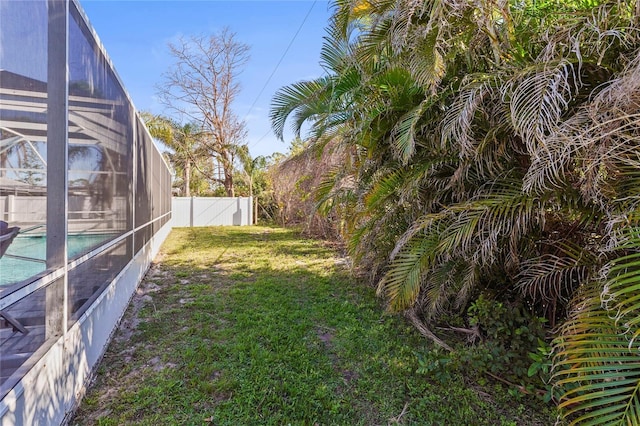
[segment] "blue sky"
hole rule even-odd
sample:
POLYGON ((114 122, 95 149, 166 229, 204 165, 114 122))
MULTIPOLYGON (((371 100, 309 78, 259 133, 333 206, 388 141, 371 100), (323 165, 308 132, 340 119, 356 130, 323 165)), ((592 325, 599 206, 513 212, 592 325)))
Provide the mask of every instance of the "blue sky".
POLYGON ((207 0, 192 1, 114 0, 80 0, 80 3, 103 44, 137 109, 160 113, 167 113, 155 98, 155 85, 161 82, 163 73, 170 67, 172 59, 168 53, 167 43, 181 35, 186 36, 216 33, 225 26, 235 32, 238 40, 250 46, 251 58, 239 78, 243 88, 234 106, 236 114, 247 123, 248 143, 252 156, 269 155, 275 152, 286 152, 292 135, 288 133, 284 143, 278 140, 270 130, 268 115, 271 98, 280 87, 320 76, 323 72, 319 65, 319 55, 326 26, 331 13, 329 2, 325 0, 253 1, 229 1, 207 0), (276 67, 291 42, 290 47, 281 64, 276 67), (274 70, 273 78, 267 82, 274 70))

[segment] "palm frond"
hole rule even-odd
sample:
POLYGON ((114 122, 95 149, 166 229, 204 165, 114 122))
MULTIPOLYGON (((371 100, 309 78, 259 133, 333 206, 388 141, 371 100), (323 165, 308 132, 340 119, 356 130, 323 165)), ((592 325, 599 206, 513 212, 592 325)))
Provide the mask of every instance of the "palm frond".
POLYGON ((607 269, 607 274, 610 278, 605 285, 601 296, 604 308, 615 315, 615 319, 622 328, 627 330, 631 345, 640 335, 640 228, 632 227, 625 230, 626 238, 619 248, 623 251, 635 251, 612 261, 607 269))
POLYGON ((271 121, 273 130, 277 137, 283 140, 285 126, 287 121, 291 114, 295 114, 295 126, 294 130, 299 137, 302 125, 307 119, 322 112, 326 112, 326 105, 321 102, 315 102, 326 93, 327 87, 331 85, 332 81, 330 77, 322 77, 315 80, 298 82, 282 88, 278 90, 272 99, 269 117, 271 121))
POLYGON ((446 253, 457 253, 476 256, 480 264, 490 265, 498 258, 507 255, 515 259, 517 255, 513 244, 504 244, 512 240, 516 241, 536 227, 541 227, 544 222, 544 215, 541 200, 523 192, 516 179, 504 179, 484 186, 472 200, 449 207, 448 211, 456 215, 456 220, 451 223, 441 238, 441 252, 446 253))
POLYGON ((388 309, 393 312, 399 312, 408 309, 416 302, 421 289, 425 272, 430 269, 431 264, 434 260, 438 243, 437 233, 432 233, 426 236, 413 239, 393 260, 389 265, 389 269, 379 283, 377 293, 385 297, 389 301, 388 309))
POLYGON ((442 130, 441 137, 443 145, 451 145, 459 148, 461 157, 470 157, 474 151, 474 147, 477 142, 472 136, 472 124, 475 120, 478 111, 485 98, 491 93, 491 82, 486 75, 483 74, 475 76, 466 76, 472 82, 459 89, 457 95, 447 107, 447 111, 442 121, 442 130))
POLYGON ((384 208, 384 203, 391 202, 391 198, 395 195, 396 197, 401 187, 407 183, 407 173, 402 170, 394 170, 389 173, 387 173, 381 178, 376 180, 364 198, 365 205, 368 210, 372 210, 376 208, 384 208))
POLYGON ((465 259, 454 259, 436 265, 431 272, 425 279, 425 294, 423 308, 428 319, 431 319, 446 311, 451 308, 459 309, 466 304, 473 289, 475 289, 478 283, 479 277, 477 265, 465 259))
POLYGON ((528 192, 542 193, 567 187, 570 180, 576 157, 582 146, 579 139, 575 137, 575 128, 580 128, 589 120, 583 112, 579 111, 563 123, 561 128, 555 129, 554 133, 546 138, 544 144, 540 144, 530 155, 530 164, 523 181, 523 189, 528 192))
MULTIPOLYGON (((465 284, 455 288, 464 289, 467 295, 476 282, 478 268, 488 267, 497 263, 499 259, 512 263, 518 262, 517 242, 534 228, 542 226, 544 219, 541 207, 541 200, 523 193, 513 181, 507 180, 495 183, 471 201, 452 205, 439 212, 425 215, 418 219, 398 241, 392 253, 389 268, 379 287, 388 298, 391 309, 405 309, 414 303, 419 293, 419 282, 446 263, 463 259, 474 266, 467 274, 464 280, 465 284)), ((460 300, 464 300, 456 290, 460 300)))
MULTIPOLYGON (((429 191, 433 189, 428 198, 434 200, 439 200, 447 195, 440 180, 448 180, 437 175, 444 169, 450 166, 456 160, 438 157, 431 159, 425 159, 407 168, 393 169, 381 174, 364 194, 363 199, 366 210, 370 212, 376 209, 383 209, 387 203, 394 203, 398 201, 417 203, 416 191, 429 191), (440 191, 434 190, 441 184, 440 191)), ((428 213, 431 209, 425 206, 423 211, 428 213)))
POLYGON ((357 62, 363 64, 374 62, 379 58, 381 54, 390 49, 390 34, 393 24, 393 17, 387 16, 380 20, 371 30, 364 33, 359 37, 356 52, 355 51, 357 62))
POLYGON ((517 76, 511 83, 505 95, 509 101, 513 128, 523 139, 527 147, 528 152, 533 154, 537 152, 539 145, 544 145, 547 136, 555 131, 573 96, 579 88, 580 81, 574 66, 570 61, 561 61, 553 67, 545 63, 543 70, 536 66, 531 70, 525 70, 523 77, 517 76))
POLYGON ((435 94, 436 90, 446 71, 446 67, 440 44, 440 35, 437 29, 434 29, 416 44, 415 48, 415 52, 411 55, 408 68, 415 80, 433 94, 435 94))
POLYGON ((334 27, 336 21, 331 21, 327 29, 327 34, 324 38, 320 53, 320 64, 329 74, 340 74, 348 65, 349 57, 351 53, 347 34, 342 35, 340 31, 334 27))
POLYGON ((589 280, 591 268, 594 264, 593 259, 585 258, 560 257, 552 254, 547 254, 527 259, 521 263, 516 286, 525 295, 537 301, 551 301, 571 294, 571 290, 575 288, 580 284, 589 280))
POLYGON ((350 24, 353 20, 352 11, 353 8, 360 0, 334 0, 332 5, 334 10, 332 17, 332 21, 330 25, 336 33, 345 38, 347 38, 348 29, 350 24))
POLYGON ((320 213, 327 214, 336 205, 343 201, 349 192, 353 190, 354 182, 354 176, 346 174, 344 169, 340 166, 336 166, 326 171, 322 180, 316 187, 315 190, 316 207, 320 213))
POLYGON ((409 162, 415 152, 417 140, 417 135, 419 131, 419 124, 427 108, 433 104, 430 99, 422 102, 401 117, 397 125, 392 130, 392 138, 394 149, 402 163, 405 165, 409 162))
POLYGON ((561 337, 555 340, 554 379, 557 385, 568 390, 561 397, 559 407, 563 412, 564 416, 571 419, 573 424, 607 425, 640 424, 640 365, 638 352, 640 345, 637 341, 631 341, 607 309, 603 309, 599 285, 592 285, 582 291, 574 304, 575 309, 561 328, 561 337))
POLYGON ((604 286, 596 280, 581 290, 573 304, 574 308, 568 320, 562 327, 560 337, 556 340, 555 372, 554 376, 558 384, 569 390, 563 395, 559 406, 567 417, 575 416, 573 423, 600 425, 609 424, 640 424, 640 340, 640 240, 638 228, 631 228, 627 233, 628 239, 618 247, 623 253, 632 250, 631 254, 622 255, 604 267, 602 272, 607 276, 604 286))

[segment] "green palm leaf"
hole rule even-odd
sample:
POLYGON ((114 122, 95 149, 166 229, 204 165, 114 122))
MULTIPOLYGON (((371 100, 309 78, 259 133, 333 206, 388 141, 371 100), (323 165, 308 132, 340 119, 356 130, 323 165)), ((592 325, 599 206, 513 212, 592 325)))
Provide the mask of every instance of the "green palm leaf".
POLYGON ((409 63, 409 69, 416 81, 432 93, 435 94, 437 87, 445 74, 446 68, 443 55, 442 56, 438 29, 434 29, 425 37, 419 41, 415 47, 415 52, 411 57, 409 63))
MULTIPOLYGON (((640 253, 636 252, 617 258, 604 268, 608 278, 602 287, 600 283, 594 281, 584 289, 573 303, 575 307, 567 322, 561 327, 561 337, 556 341, 555 374, 557 384, 569 390, 562 396, 560 407, 567 417, 575 416, 572 424, 609 425, 629 425, 640 424, 640 320, 640 253)), ((618 248, 626 251, 631 250, 637 251, 640 247, 637 227, 628 232, 629 238, 618 248)))
POLYGON ((351 48, 348 41, 348 37, 343 37, 337 29, 331 24, 327 29, 327 34, 324 39, 320 54, 320 64, 327 72, 339 74, 347 68, 351 48))
POLYGON ((327 105, 323 101, 326 93, 326 89, 331 85, 332 79, 328 77, 322 77, 312 81, 305 81, 296 83, 278 90, 272 99, 270 113, 270 117, 273 129, 277 137, 283 140, 285 125, 291 113, 295 115, 295 121, 294 130, 299 137, 302 125, 306 120, 315 116, 323 112, 327 112, 327 105))
POLYGON ((442 237, 439 249, 444 254, 470 255, 478 258, 480 264, 489 265, 508 254, 513 259, 517 258, 516 245, 518 240, 544 221, 544 212, 541 208, 542 200, 522 192, 516 179, 506 179, 492 184, 485 185, 472 200, 449 207, 448 211, 457 215, 456 220, 452 221, 445 231, 442 237))
POLYGON ((381 53, 390 50, 390 33, 393 26, 393 17, 387 16, 376 23, 375 27, 360 36, 356 52, 356 57, 359 63, 365 64, 374 62, 378 58, 380 57, 381 53))
MULTIPOLYGON (((476 267, 488 267, 495 264, 499 259, 515 262, 518 256, 517 248, 519 239, 543 222, 543 211, 540 200, 522 192, 513 180, 505 180, 486 187, 484 192, 471 201, 452 205, 439 212, 422 216, 399 240, 392 254, 389 269, 379 285, 379 291, 388 297, 391 309, 406 309, 416 302, 422 279, 444 263, 461 259, 474 265, 473 271, 467 272, 466 277, 473 277, 477 272, 476 267)), ((467 285, 461 286, 467 294, 477 281, 467 279, 467 285)), ((429 283, 430 286, 441 285, 437 283, 429 283)))
POLYGON ((354 179, 352 175, 346 174, 344 168, 337 166, 326 171, 325 175, 315 189, 316 206, 320 213, 324 214, 328 214, 331 209, 336 205, 338 205, 346 200, 353 188, 354 179))
POLYGON ((427 277, 425 285, 426 306, 425 313, 429 319, 434 317, 443 312, 451 305, 453 299, 453 307, 457 309, 463 307, 467 303, 472 290, 476 288, 479 278, 479 268, 475 263, 466 259, 454 259, 438 264, 427 277))
POLYGON ((410 308, 416 301, 421 289, 425 272, 429 270, 437 252, 438 236, 435 231, 426 236, 413 239, 391 262, 389 270, 378 284, 378 294, 386 297, 389 302, 389 310, 393 312, 399 312, 410 308))
POLYGON ((408 164, 415 152, 419 130, 419 124, 425 113, 429 108, 433 106, 433 99, 428 99, 423 101, 417 106, 402 116, 397 124, 392 130, 392 138, 394 149, 401 161, 404 165, 408 164))

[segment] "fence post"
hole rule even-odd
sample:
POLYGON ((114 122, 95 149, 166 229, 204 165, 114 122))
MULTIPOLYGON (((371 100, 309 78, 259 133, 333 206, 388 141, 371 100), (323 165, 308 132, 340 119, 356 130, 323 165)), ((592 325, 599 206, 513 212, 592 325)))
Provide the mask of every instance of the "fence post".
POLYGON ((194 196, 191 196, 190 201, 190 205, 189 209, 190 219, 189 226, 192 227, 194 226, 194 196))

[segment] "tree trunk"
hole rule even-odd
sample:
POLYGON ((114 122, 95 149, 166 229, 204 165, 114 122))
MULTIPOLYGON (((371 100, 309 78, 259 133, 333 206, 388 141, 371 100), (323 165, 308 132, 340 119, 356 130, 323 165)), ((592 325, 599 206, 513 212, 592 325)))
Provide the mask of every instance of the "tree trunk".
POLYGON ((258 209, 257 198, 254 197, 253 190, 253 178, 254 177, 250 176, 249 183, 250 183, 249 194, 252 199, 253 203, 252 208, 253 206, 253 219, 252 224, 257 224, 258 222, 257 216, 258 212, 258 209))
POLYGON ((256 196, 253 201, 254 203, 254 213, 253 217, 254 223, 256 226, 258 223, 258 201, 256 196))
POLYGON ((187 160, 184 167, 183 174, 183 183, 184 187, 183 192, 185 197, 190 197, 190 183, 191 165, 191 161, 187 160))
POLYGON ((224 186, 228 197, 233 197, 235 196, 234 191, 233 178, 232 173, 232 169, 228 171, 226 165, 223 170, 224 174, 224 186))
MULTIPOLYGON (((253 179, 251 175, 249 175, 249 196, 252 202, 251 208, 252 210, 252 216, 254 215, 253 210, 255 210, 253 206, 254 206, 253 203, 254 202, 253 197, 253 179)), ((251 224, 252 226, 255 222, 255 215, 252 219, 251 224)))

